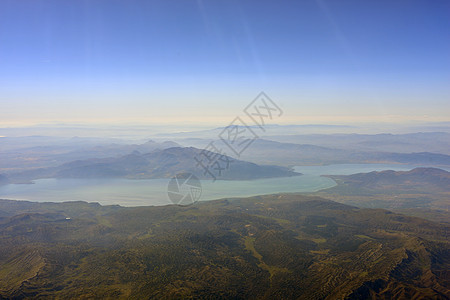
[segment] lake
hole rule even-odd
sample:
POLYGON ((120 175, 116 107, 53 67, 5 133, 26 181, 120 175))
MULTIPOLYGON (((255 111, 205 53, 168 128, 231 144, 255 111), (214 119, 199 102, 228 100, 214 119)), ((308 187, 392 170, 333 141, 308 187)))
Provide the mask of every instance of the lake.
MULTIPOLYGON (((125 179, 39 179, 33 184, 11 184, 0 187, 0 199, 8 199, 27 200, 41 202, 83 201, 92 202, 98 202, 103 205, 118 204, 124 206, 157 206, 171 204, 167 194, 168 179, 129 180, 125 179)), ((235 181, 223 180, 201 180, 202 192, 200 201, 205 201, 228 197, 241 197, 284 192, 290 193, 295 192, 313 192, 335 186, 337 184, 331 179, 319 175, 345 175, 364 172, 387 170, 387 169, 401 171, 410 170, 418 166, 408 165, 386 164, 337 164, 324 166, 296 166, 295 170, 304 174, 300 176, 264 179, 235 181)))

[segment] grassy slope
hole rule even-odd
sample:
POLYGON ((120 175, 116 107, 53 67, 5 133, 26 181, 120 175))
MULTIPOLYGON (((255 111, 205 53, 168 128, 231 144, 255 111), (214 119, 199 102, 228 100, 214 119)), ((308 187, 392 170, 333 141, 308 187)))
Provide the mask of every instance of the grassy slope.
POLYGON ((315 197, 292 195, 271 195, 239 199, 228 199, 181 207, 177 206, 126 208, 81 204, 44 204, 0 202, 0 210, 3 216, 0 220, 0 295, 4 297, 34 297, 41 296, 67 298, 71 297, 86 298, 203 298, 209 296, 235 298, 291 298, 310 299, 359 298, 373 296, 388 298, 394 296, 443 299, 450 296, 449 285, 450 253, 448 239, 449 227, 421 219, 396 214, 380 209, 360 209, 315 197))

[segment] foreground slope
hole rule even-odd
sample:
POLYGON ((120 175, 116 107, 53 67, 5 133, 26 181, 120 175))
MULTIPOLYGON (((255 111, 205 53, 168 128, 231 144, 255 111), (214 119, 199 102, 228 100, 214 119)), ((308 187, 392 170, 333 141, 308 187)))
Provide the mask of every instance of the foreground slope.
POLYGON ((205 298, 209 296, 241 299, 280 299, 284 298, 313 299, 362 299, 372 297, 383 299, 446 299, 450 297, 450 251, 448 239, 449 227, 444 225, 379 209, 361 209, 316 197, 280 194, 239 199, 229 199, 200 203, 187 207, 172 206, 127 208, 116 206, 103 206, 81 202, 53 204, 0 200, 0 298, 50 297, 105 298, 205 298))

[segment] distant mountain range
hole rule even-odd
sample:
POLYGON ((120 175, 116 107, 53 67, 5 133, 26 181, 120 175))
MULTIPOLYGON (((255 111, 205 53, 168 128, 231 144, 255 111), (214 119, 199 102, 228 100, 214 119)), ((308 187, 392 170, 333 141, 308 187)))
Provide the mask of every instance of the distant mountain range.
POLYGON ((297 134, 271 135, 264 138, 284 143, 307 144, 325 147, 357 151, 371 151, 397 153, 429 152, 450 155, 450 133, 446 132, 416 132, 418 133, 398 134, 390 134, 386 133, 380 134, 297 134))
POLYGON ((446 165, 450 167, 450 155, 440 154, 427 152, 413 153, 395 153, 376 151, 367 151, 332 148, 308 144, 298 144, 277 142, 263 139, 258 139, 242 154, 241 159, 248 160, 257 163, 272 164, 289 166, 300 165, 306 165, 352 163, 396 163, 419 164, 438 166, 446 165))
POLYGON ((35 136, 29 137, 4 138, 0 139, 0 174, 2 168, 11 171, 49 167, 54 167, 71 161, 98 158, 102 158, 122 156, 137 151, 144 153, 148 153, 155 150, 160 150, 180 146, 179 144, 170 141, 158 142, 148 140, 142 143, 133 143, 129 141, 101 138, 60 138, 35 136))
MULTIPOLYGON (((257 164, 280 165, 289 167, 299 165, 317 165, 341 163, 405 163, 439 167, 444 166, 450 166, 450 134, 435 132, 396 135, 388 134, 365 135, 357 134, 333 134, 297 135, 285 131, 284 135, 280 135, 257 139, 238 159, 252 162, 257 164)), ((210 138, 201 138, 193 133, 185 134, 193 138, 187 138, 182 133, 180 138, 176 137, 176 141, 126 140, 107 138, 63 138, 39 136, 23 137, 6 137, 0 138, 0 173, 10 173, 39 168, 57 167, 65 163, 81 160, 124 156, 133 152, 148 153, 173 147, 194 147, 202 149, 212 141, 218 138, 217 134, 210 138)), ((225 151, 229 150, 221 141, 217 141, 225 151)), ((269 126, 268 129, 277 128, 285 128, 285 126, 269 126)), ((227 155, 233 156, 230 150, 227 155)))
MULTIPOLYGON (((100 158, 84 160, 78 160, 55 167, 43 168, 8 174, 8 178, 9 182, 26 182, 34 179, 45 178, 97 178, 120 177, 134 179, 165 178, 169 178, 174 176, 179 173, 188 172, 194 174, 200 178, 213 179, 213 175, 217 179, 236 180, 294 176, 301 175, 285 167, 261 165, 231 158, 227 156, 221 157, 219 164, 210 166, 211 175, 207 173, 198 164, 196 158, 202 159, 201 150, 191 147, 174 147, 166 149, 153 151, 149 153, 143 154, 138 151, 123 156, 108 158, 100 158)), ((210 158, 216 154, 206 150, 206 153, 210 158)))

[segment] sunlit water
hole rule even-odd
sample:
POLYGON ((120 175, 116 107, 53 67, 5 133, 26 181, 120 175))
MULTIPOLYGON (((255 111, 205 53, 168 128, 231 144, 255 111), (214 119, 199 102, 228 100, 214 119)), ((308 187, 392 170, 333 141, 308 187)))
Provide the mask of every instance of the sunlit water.
MULTIPOLYGON (((172 204, 167 195, 168 179, 131 180, 125 179, 41 179, 32 184, 11 184, 0 187, 0 199, 17 199, 44 202, 82 201, 97 202, 104 205, 117 204, 124 206, 145 206, 152 205, 156 206, 172 204)), ((319 175, 335 175, 340 174, 344 175, 377 170, 409 170, 415 167, 410 165, 370 164, 340 164, 325 166, 303 166, 295 167, 295 170, 304 174, 300 176, 252 180, 231 181, 225 180, 201 180, 202 190, 200 201, 204 201, 227 197, 239 197, 286 192, 312 192, 332 187, 337 184, 331 179, 319 175)))

